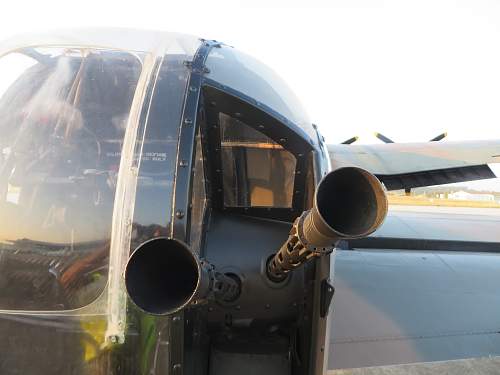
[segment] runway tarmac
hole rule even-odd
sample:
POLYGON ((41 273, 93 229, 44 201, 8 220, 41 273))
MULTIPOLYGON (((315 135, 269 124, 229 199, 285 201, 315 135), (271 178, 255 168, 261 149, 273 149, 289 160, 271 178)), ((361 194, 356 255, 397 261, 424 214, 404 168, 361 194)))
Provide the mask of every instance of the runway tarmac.
POLYGON ((441 207, 437 206, 396 206, 390 206, 388 216, 380 229, 373 234, 373 237, 420 238, 444 240, 500 242, 500 209, 496 208, 441 207))

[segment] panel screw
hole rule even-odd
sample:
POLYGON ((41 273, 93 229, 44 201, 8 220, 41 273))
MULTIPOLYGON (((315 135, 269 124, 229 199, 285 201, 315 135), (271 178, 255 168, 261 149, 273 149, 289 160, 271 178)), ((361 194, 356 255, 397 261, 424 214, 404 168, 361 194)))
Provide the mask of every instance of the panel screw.
POLYGON ((109 337, 110 342, 114 344, 118 343, 119 340, 118 337, 119 336, 113 335, 109 337))
POLYGON ((177 215, 175 216, 179 219, 182 219, 184 216, 184 212, 181 210, 177 210, 175 215, 177 215))

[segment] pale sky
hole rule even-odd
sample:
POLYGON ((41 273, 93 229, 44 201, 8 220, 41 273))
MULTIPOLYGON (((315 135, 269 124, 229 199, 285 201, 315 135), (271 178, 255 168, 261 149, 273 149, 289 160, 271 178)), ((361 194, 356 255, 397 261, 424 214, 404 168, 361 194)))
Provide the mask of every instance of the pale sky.
POLYGON ((255 56, 270 66, 290 84, 329 143, 340 142, 355 135, 361 136, 362 143, 379 142, 371 135, 377 130, 398 142, 426 141, 444 131, 448 132, 450 140, 479 139, 500 139, 500 1, 464 0, 449 1, 357 0, 347 1, 293 0, 279 1, 249 0, 189 1, 183 2, 138 0, 45 0, 41 1, 18 0, 3 2, 0 17, 0 40, 20 32, 72 27, 109 26, 143 28, 182 32, 222 41, 255 56))
POLYGON ((313 121, 319 125, 328 142, 339 142, 358 134, 364 142, 376 141, 371 134, 376 130, 397 141, 425 141, 444 131, 448 131, 450 140, 500 138, 500 1, 392 1, 386 0, 358 1, 271 1, 257 0, 189 1, 190 6, 181 6, 182 2, 163 1, 87 0, 83 1, 53 0, 35 1, 18 0, 3 2, 0 18, 0 39, 22 32, 58 28, 96 26, 114 26, 155 29, 188 33, 225 42, 255 56, 276 70, 289 84, 303 102, 313 121))

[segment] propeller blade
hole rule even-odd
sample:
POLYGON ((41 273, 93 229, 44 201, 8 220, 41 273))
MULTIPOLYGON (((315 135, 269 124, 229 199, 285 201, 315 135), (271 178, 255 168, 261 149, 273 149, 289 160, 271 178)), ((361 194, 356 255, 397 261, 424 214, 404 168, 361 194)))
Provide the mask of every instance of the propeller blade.
POLYGON ((445 133, 440 134, 429 141, 432 142, 439 141, 443 139, 447 136, 447 132, 443 132, 445 133))
POLYGON ((394 143, 394 141, 387 137, 381 134, 382 133, 375 132, 374 134, 377 138, 385 143, 394 143))
POLYGON ((353 143, 357 141, 360 138, 357 136, 353 136, 355 137, 350 138, 340 144, 346 144, 348 145, 353 143))

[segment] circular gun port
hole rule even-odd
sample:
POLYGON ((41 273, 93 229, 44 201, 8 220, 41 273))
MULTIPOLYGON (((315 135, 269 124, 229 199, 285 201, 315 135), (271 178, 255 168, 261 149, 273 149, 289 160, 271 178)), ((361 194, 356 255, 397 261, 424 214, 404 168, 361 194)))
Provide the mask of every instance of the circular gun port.
POLYGON ((228 298, 223 301, 228 302, 233 302, 237 300, 240 297, 242 288, 242 281, 240 277, 235 273, 231 272, 226 272, 228 273, 223 274, 227 277, 233 280, 237 283, 238 287, 237 289, 237 293, 236 293, 229 298, 228 298))

